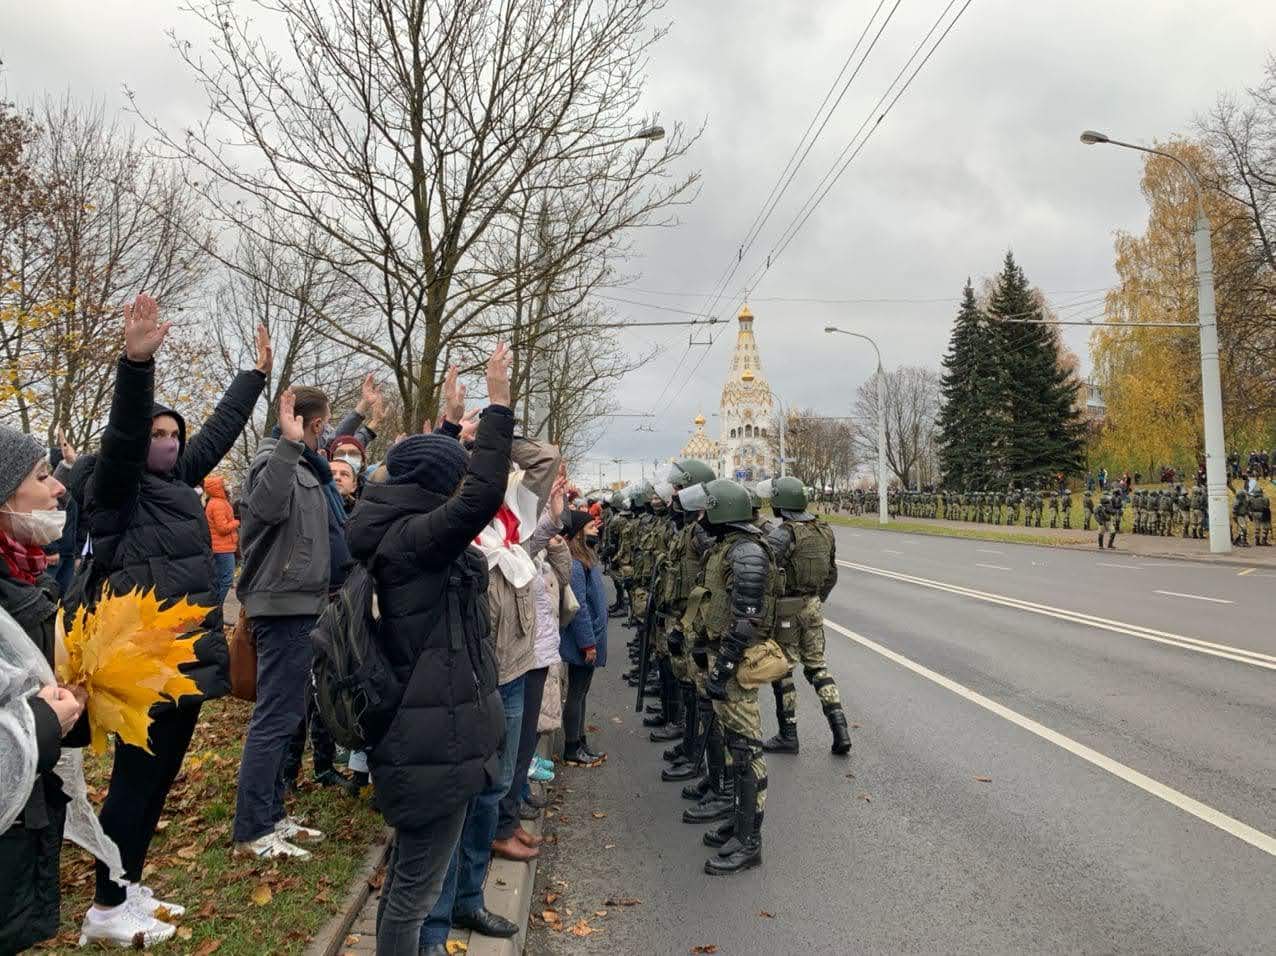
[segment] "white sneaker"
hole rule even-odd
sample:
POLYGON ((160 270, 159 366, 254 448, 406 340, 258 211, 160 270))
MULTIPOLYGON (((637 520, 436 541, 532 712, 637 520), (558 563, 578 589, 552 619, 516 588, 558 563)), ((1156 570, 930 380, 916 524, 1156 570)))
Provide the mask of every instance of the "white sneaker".
POLYGON ((311 856, 311 852, 286 841, 276 831, 272 831, 257 839, 250 842, 235 844, 234 854, 240 856, 249 855, 264 859, 289 858, 301 860, 308 860, 311 856))
POLYGON ((125 948, 145 948, 168 940, 174 936, 177 927, 158 920, 127 902, 107 910, 92 908, 87 912, 82 925, 78 945, 82 947, 92 944, 103 944, 125 948))
POLYGON ((139 883, 130 883, 127 888, 128 902, 137 910, 152 917, 159 918, 158 911, 163 910, 167 916, 174 918, 181 917, 186 913, 186 908, 176 903, 160 900, 155 897, 152 889, 139 883))
POLYGON ((283 839, 290 841, 315 843, 322 842, 325 834, 316 829, 305 827, 296 817, 287 816, 276 823, 274 832, 283 839))

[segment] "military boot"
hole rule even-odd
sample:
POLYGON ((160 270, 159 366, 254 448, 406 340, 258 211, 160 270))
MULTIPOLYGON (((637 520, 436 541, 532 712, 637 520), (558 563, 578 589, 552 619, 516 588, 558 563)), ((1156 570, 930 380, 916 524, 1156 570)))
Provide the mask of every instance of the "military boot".
POLYGON ((685 785, 680 794, 683 800, 699 801, 708 793, 711 788, 711 778, 706 774, 693 784, 685 785))
POLYGON ((1104 547, 1104 535, 1101 530, 1098 534, 1098 547, 1103 550, 1104 547))
POLYGON ((1107 545, 1108 549, 1114 549, 1114 543, 1117 532, 1114 531, 1109 533, 1108 543, 1107 545))
POLYGON ((844 712, 840 704, 825 705, 824 711, 833 735, 832 753, 836 755, 845 755, 851 750, 852 744, 847 723, 844 712))
POLYGON ((726 763, 725 743, 720 733, 711 733, 707 748, 709 786, 696 804, 683 812, 683 822, 691 824, 707 824, 728 818, 734 811, 734 774, 726 763))
POLYGON ((786 706, 786 696, 791 700, 795 700, 796 695, 792 675, 788 675, 781 679, 772 682, 771 686, 775 701, 777 719, 779 730, 777 734, 763 743, 762 747, 765 752, 776 753, 797 754, 799 750, 795 709, 786 706))
POLYGON ((707 734, 712 717, 712 701, 696 699, 694 684, 687 683, 680 688, 684 692, 685 722, 685 733, 683 742, 684 760, 662 771, 661 780, 668 782, 675 782, 691 780, 699 776, 703 765, 707 734))
POLYGON ((683 700, 680 688, 668 659, 661 659, 660 664, 660 672, 662 687, 662 705, 667 722, 665 726, 652 731, 649 737, 652 742, 666 742, 680 739, 685 735, 683 700))
POLYGON ((707 875, 731 875, 757 866, 762 863, 761 829, 763 814, 757 807, 758 791, 763 781, 755 780, 751 765, 739 759, 733 766, 737 767, 735 792, 734 833, 724 844, 717 854, 706 861, 704 869, 707 875))

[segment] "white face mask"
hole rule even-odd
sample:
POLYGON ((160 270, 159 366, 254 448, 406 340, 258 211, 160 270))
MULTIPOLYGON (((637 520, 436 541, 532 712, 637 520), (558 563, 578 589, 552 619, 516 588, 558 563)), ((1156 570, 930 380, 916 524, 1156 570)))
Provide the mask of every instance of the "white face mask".
POLYGON ((66 519, 66 512, 56 509, 35 511, 28 513, 21 513, 6 509, 0 512, 13 537, 23 544, 43 546, 57 540, 62 536, 66 519))

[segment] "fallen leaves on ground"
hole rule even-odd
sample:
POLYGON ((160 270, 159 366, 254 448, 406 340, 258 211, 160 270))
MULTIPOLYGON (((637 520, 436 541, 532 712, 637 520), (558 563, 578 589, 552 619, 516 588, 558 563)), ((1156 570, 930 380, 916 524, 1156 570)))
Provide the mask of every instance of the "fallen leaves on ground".
POLYGON ((445 949, 449 956, 457 956, 468 952, 468 944, 462 940, 446 940, 445 949))
POLYGON ((210 956, 221 947, 221 939, 208 939, 199 945, 193 952, 192 956, 210 956))
POLYGON ((690 949, 690 954, 716 954, 718 951, 718 947, 714 944, 702 944, 694 946, 690 949))
POLYGON ((860 793, 857 797, 867 803, 871 803, 871 798, 869 794, 865 793, 860 793))
POLYGON ((550 890, 545 895, 544 901, 546 905, 552 906, 559 898, 559 894, 550 890))
POLYGON ((599 820, 607 818, 607 813, 600 811, 594 811, 591 815, 594 819, 599 820))
POLYGON ((611 906, 619 906, 628 907, 640 905, 642 901, 636 898, 614 897, 606 900, 604 905, 611 906))
POLYGON ((552 927, 556 926, 561 928, 561 918, 557 911, 553 909, 547 909, 541 912, 541 917, 546 923, 552 927))
POLYGON ((608 910, 594 910, 594 916, 600 918, 606 917, 608 910))
POLYGON ((345 945, 349 946, 353 946, 357 944, 361 937, 357 934, 348 934, 345 940, 345 945))
POLYGON ((616 847, 616 844, 612 843, 613 844, 605 844, 603 848, 606 850, 608 850, 612 849, 616 847))
POLYGON ((985 776, 975 776, 975 781, 983 783, 991 783, 993 778, 985 776))
POLYGON ((763 910, 763 911, 759 911, 758 916, 763 918, 770 919, 774 919, 776 914, 763 910))
MULTIPOLYGON (((175 935, 179 939, 183 941, 189 941, 193 936, 193 929, 189 926, 183 925, 177 927, 175 935)), ((159 918, 157 914, 157 919, 159 918)))
POLYGON ((273 898, 273 892, 268 884, 263 883, 254 888, 250 896, 251 901, 258 906, 264 906, 270 903, 273 898))
POLYGON ((592 935, 595 931, 594 927, 590 926, 588 922, 585 918, 581 918, 570 929, 571 934, 579 938, 584 938, 592 935))

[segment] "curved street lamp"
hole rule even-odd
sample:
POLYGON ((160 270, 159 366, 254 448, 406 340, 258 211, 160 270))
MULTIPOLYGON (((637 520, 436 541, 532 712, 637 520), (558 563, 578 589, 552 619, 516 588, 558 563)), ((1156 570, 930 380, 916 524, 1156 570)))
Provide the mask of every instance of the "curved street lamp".
POLYGON ((1209 224, 1204 205, 1204 188, 1197 173, 1180 158, 1167 152, 1112 139, 1102 132, 1087 130, 1081 133, 1081 142, 1087 145, 1108 144, 1163 157, 1177 164, 1187 175, 1195 191, 1196 209, 1194 233, 1196 270, 1198 282, 1198 323, 1200 344, 1206 473, 1209 505, 1210 552, 1229 554, 1232 550, 1226 476, 1226 453, 1224 432, 1212 254, 1209 224))
POLYGON ((835 326, 825 326, 824 331, 829 334, 841 334, 861 339, 868 342, 873 348, 877 358, 877 367, 876 372, 878 400, 878 488, 879 524, 884 525, 889 521, 888 510, 886 477, 885 398, 885 380, 880 351, 876 342, 868 336, 861 333, 845 330, 835 326))

